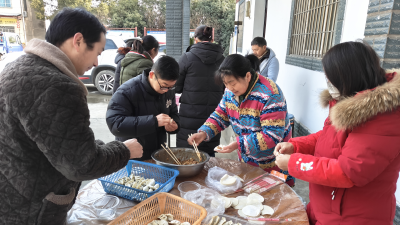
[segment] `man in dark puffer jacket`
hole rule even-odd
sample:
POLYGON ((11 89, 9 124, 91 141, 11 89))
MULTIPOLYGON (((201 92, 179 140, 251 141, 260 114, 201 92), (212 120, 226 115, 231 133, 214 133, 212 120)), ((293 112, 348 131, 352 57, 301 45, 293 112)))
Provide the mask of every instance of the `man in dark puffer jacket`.
POLYGON ((93 131, 89 128, 90 116, 86 100, 87 90, 78 77, 93 66, 97 66, 97 56, 103 51, 105 44, 105 29, 95 16, 82 9, 71 9, 65 8, 54 18, 46 34, 47 42, 36 39, 31 40, 25 49, 26 54, 7 66, 0 75, 0 224, 65 224, 67 213, 74 203, 81 181, 98 178, 112 173, 124 167, 130 158, 137 158, 142 156, 142 148, 136 140, 129 140, 124 143, 115 141, 105 144, 100 141, 95 141, 93 131))
MULTIPOLYGON (((195 40, 196 44, 192 45, 182 56, 179 63, 180 69, 180 76, 177 82, 176 93, 182 93, 180 100, 180 107, 179 114, 181 122, 181 128, 177 136, 177 147, 192 147, 187 143, 188 134, 192 134, 197 133, 197 129, 203 125, 213 111, 214 112, 223 96, 223 87, 217 85, 214 80, 214 74, 224 60, 223 49, 217 44, 211 43, 212 37, 212 28, 203 25, 196 28, 195 35, 195 40)), ((220 134, 219 134, 208 142, 204 142, 200 144, 199 149, 206 152, 211 156, 215 156, 214 149, 220 142, 220 134)))
POLYGON ((124 141, 130 138, 137 138, 139 142, 143 145, 143 157, 138 160, 144 160, 151 159, 151 154, 156 150, 161 148, 161 144, 164 144, 166 140, 166 132, 173 134, 178 133, 180 122, 175 97, 174 86, 179 75, 179 66, 173 57, 163 56, 157 60, 151 69, 144 70, 142 74, 130 79, 121 85, 111 99, 107 110, 106 117, 107 124, 110 130, 117 138, 117 140, 124 141))

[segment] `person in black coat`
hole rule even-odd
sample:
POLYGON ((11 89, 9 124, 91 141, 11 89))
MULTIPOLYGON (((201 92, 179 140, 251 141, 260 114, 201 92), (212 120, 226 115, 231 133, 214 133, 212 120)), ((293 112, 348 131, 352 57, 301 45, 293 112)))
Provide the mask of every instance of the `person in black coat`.
MULTIPOLYGON (((188 134, 197 133, 197 128, 201 127, 210 115, 217 107, 223 95, 223 88, 215 83, 214 78, 215 73, 224 59, 223 50, 219 45, 212 43, 212 28, 203 25, 196 28, 195 35, 195 44, 188 48, 187 52, 182 55, 179 62, 179 78, 176 87, 176 92, 181 93, 179 114, 181 123, 181 127, 177 137, 177 147, 193 147, 187 143, 188 134)), ((220 134, 208 142, 204 142, 200 144, 199 149, 206 152, 211 156, 215 156, 214 149, 220 142, 220 134)))
POLYGON ((179 132, 180 122, 175 97, 174 86, 179 76, 179 66, 173 57, 163 56, 157 60, 151 69, 144 70, 142 74, 135 77, 122 84, 111 98, 106 115, 106 121, 110 131, 116 136, 117 140, 126 140, 130 138, 136 138, 143 147, 143 157, 137 160, 144 160, 151 159, 151 154, 156 150, 160 149, 162 144, 166 143, 166 132, 173 134, 179 132))
POLYGON ((121 66, 121 62, 122 60, 125 56, 131 49, 132 43, 134 42, 130 41, 125 45, 128 47, 119 47, 117 51, 118 53, 115 58, 115 64, 117 64, 117 66, 115 72, 114 82, 113 91, 112 93, 114 94, 120 85, 120 78, 121 66))

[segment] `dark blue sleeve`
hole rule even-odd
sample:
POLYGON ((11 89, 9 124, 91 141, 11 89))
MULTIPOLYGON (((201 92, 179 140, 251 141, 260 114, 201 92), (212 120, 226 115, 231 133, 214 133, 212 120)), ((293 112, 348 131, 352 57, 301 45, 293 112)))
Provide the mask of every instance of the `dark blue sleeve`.
POLYGON ((156 122, 157 122, 156 118, 152 115, 134 116, 134 108, 136 104, 134 97, 131 93, 127 94, 125 91, 119 90, 114 94, 109 103, 106 115, 106 121, 108 126, 111 133, 117 137, 135 138, 147 135, 152 133, 156 133, 156 122))

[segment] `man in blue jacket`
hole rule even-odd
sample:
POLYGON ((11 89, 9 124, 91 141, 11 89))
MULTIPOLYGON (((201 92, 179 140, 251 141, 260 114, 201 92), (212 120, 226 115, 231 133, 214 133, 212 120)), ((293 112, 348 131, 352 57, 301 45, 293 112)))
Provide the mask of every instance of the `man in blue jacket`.
POLYGON ((252 40, 251 45, 253 53, 256 56, 260 59, 260 71, 259 71, 261 75, 270 79, 276 83, 279 72, 279 62, 273 50, 267 47, 267 43, 265 39, 262 37, 257 37, 252 40))
POLYGON ((156 61, 151 69, 144 70, 142 74, 131 79, 122 84, 111 98, 106 115, 106 121, 109 128, 113 135, 115 135, 117 140, 122 141, 132 138, 136 138, 143 147, 143 157, 138 160, 144 160, 151 159, 151 154, 156 150, 161 148, 161 144, 166 143, 166 132, 173 134, 179 132, 180 122, 175 97, 175 84, 179 76, 179 66, 174 58, 167 56, 163 56, 156 61))

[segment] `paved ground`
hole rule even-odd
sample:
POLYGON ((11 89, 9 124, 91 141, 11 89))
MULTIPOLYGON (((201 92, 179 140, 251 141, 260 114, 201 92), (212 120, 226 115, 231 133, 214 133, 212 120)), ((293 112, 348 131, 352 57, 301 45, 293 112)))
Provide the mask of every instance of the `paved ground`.
MULTIPOLYGON (((107 143, 114 140, 114 136, 110 132, 107 126, 105 119, 106 112, 109 101, 112 96, 102 95, 100 94, 93 85, 92 86, 88 86, 89 94, 87 98, 90 112, 91 120, 91 127, 94 132, 96 140, 97 138, 107 143)), ((309 201, 308 194, 309 192, 308 187, 308 183, 304 181, 297 179, 294 189, 303 199, 307 204, 309 201)), ((233 152, 229 154, 223 154, 217 153, 215 157, 223 158, 227 158, 237 160, 237 152, 233 152)), ((171 135, 171 146, 175 147, 175 135, 171 135)), ((232 141, 222 138, 220 143, 225 145, 232 141)), ((228 130, 226 135, 223 134, 223 137, 229 137, 229 132, 233 132, 228 130)), ((81 188, 89 182, 90 181, 83 181, 81 188)))

